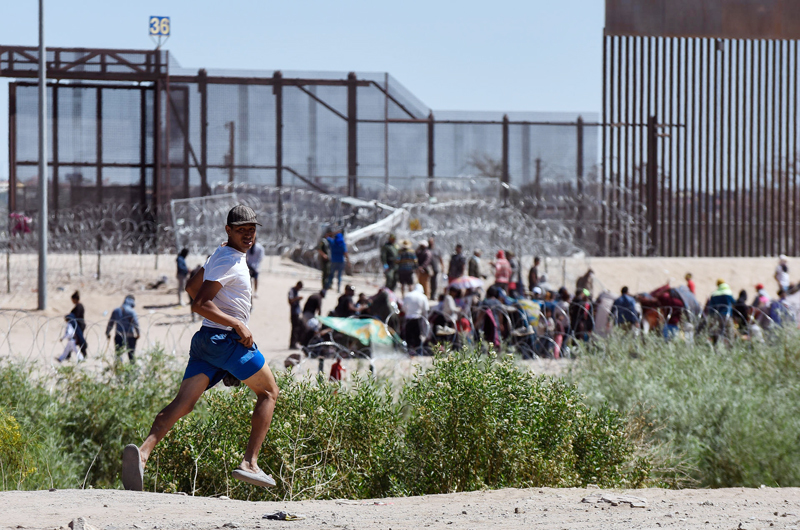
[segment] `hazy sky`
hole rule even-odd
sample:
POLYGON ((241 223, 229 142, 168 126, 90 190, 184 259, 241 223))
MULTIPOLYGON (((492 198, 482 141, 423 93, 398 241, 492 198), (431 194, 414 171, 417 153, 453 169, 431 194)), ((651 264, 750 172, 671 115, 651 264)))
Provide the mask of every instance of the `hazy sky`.
MULTIPOLYGON (((603 0, 521 1, 466 1, 410 0, 395 2, 352 0, 325 1, 287 0, 280 2, 249 0, 206 1, 150 0, 128 1, 50 0, 46 2, 46 43, 58 47, 153 48, 146 26, 150 15, 171 16, 172 35, 165 46, 184 67, 281 70, 387 71, 434 110, 562 111, 599 112, 601 103, 603 0)), ((3 0, 0 21, 0 44, 37 45, 38 4, 37 0, 3 0)), ((0 141, 5 146, 7 135, 7 89, 5 81, 0 84, 0 141)), ((7 177, 7 148, 0 149, 0 178, 7 177)))

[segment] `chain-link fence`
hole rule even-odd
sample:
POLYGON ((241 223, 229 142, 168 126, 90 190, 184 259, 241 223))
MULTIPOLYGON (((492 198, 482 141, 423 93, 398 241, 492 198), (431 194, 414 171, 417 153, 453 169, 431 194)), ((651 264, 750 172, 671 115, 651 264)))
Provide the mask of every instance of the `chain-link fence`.
MULTIPOLYGON (((50 150, 48 178, 57 249, 141 252, 163 250, 173 244, 207 247, 201 236, 173 223, 189 217, 173 216, 174 201, 234 193, 243 201, 245 190, 273 223, 272 246, 318 236, 319 224, 354 212, 337 212, 339 195, 394 205, 479 199, 487 201, 486 209, 515 203, 527 220, 509 230, 525 231, 531 239, 572 230, 569 243, 555 245, 554 251, 598 248, 596 231, 581 229, 598 216, 598 117, 564 113, 435 111, 426 106, 389 74, 375 73, 188 70, 180 67, 166 51, 48 50, 50 150), (119 233, 137 234, 124 242, 115 239, 119 233), (186 242, 177 242, 170 229, 186 236, 186 242), (67 234, 81 234, 69 244, 67 234), (108 225, 125 225, 115 232, 108 225)), ((34 218, 38 209, 37 86, 26 79, 36 76, 36 49, 0 46, 0 64, 3 76, 18 78, 9 85, 9 212, 34 218)))

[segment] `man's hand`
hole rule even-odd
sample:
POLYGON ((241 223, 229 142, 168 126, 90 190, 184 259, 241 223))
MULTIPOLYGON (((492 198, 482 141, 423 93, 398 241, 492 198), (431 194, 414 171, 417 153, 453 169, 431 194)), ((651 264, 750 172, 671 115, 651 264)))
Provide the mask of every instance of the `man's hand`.
POLYGON ((240 320, 237 325, 233 327, 234 331, 240 336, 239 342, 249 349, 252 346, 254 342, 252 334, 247 326, 243 323, 240 320))

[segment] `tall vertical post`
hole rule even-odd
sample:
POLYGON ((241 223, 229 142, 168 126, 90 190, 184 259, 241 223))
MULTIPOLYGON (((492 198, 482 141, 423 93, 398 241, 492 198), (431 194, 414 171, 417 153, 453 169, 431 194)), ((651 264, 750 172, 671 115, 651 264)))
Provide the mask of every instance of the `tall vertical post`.
POLYGON ((428 188, 428 193, 429 197, 434 197, 434 184, 435 162, 435 141, 434 128, 435 124, 433 112, 430 112, 428 117, 427 130, 427 166, 428 188))
MULTIPOLYGON (((154 268, 158 269, 159 234, 160 232, 160 208, 162 201, 163 186, 162 179, 162 171, 163 157, 165 154, 162 150, 161 112, 161 92, 163 87, 161 78, 157 78, 154 84, 153 127, 153 142, 154 164, 153 187, 153 210, 152 212, 154 220, 154 268)), ((156 70, 160 75, 161 69, 161 51, 159 48, 155 53, 156 70)), ((169 134, 168 127, 166 131, 167 137, 169 134)), ((168 149, 165 157, 169 157, 168 149)))
POLYGON ((503 205, 506 206, 508 202, 509 192, 509 119, 507 115, 503 115, 502 132, 502 163, 501 186, 502 191, 503 205))
POLYGON ((576 234, 579 241, 582 241, 584 233, 583 226, 584 190, 584 122, 581 116, 579 116, 576 123, 577 143, 576 168, 576 189, 578 201, 578 206, 576 214, 577 226, 576 234))
POLYGON ((348 75, 347 95, 348 107, 348 195, 354 197, 358 196, 357 169, 357 94, 356 74, 351 71, 348 75))
POLYGON ((657 193, 658 187, 657 164, 657 128, 655 116, 649 116, 647 124, 647 169, 646 173, 647 181, 646 185, 647 189, 647 212, 650 228, 650 255, 658 249, 657 213, 657 193))
POLYGON ((235 121, 231 121, 226 124, 226 126, 229 130, 229 151, 228 160, 229 170, 228 181, 229 191, 232 191, 235 177, 234 173, 235 161, 235 121))
POLYGON ((147 127, 147 88, 140 88, 140 150, 139 154, 140 164, 140 175, 139 206, 143 212, 147 205, 147 151, 145 142, 147 127))
POLYGON ((385 189, 388 190, 389 184, 389 106, 389 74, 385 72, 384 77, 384 169, 385 189))
MULTIPOLYGON (((307 99, 309 104, 308 109, 308 130, 309 132, 308 137, 309 141, 308 148, 308 160, 307 177, 313 182, 319 182, 316 177, 317 159, 317 126, 318 122, 317 113, 317 107, 318 103, 311 96, 307 99)), ((316 86, 314 85, 307 88, 312 94, 316 95, 316 86)))
MULTIPOLYGON (((96 104, 95 109, 96 131, 95 139, 96 147, 96 161, 95 165, 96 177, 95 185, 96 189, 96 198, 97 204, 102 204, 103 200, 103 189, 102 185, 103 177, 103 152, 102 133, 103 127, 102 116, 102 88, 98 87, 96 90, 96 104)), ((96 245, 98 260, 97 279, 100 280, 100 256, 102 249, 102 234, 98 231, 96 235, 96 245)))
POLYGON ((208 109, 207 88, 207 73, 205 69, 198 70, 198 90, 200 93, 200 145, 201 155, 200 165, 201 189, 201 196, 206 196, 210 194, 210 191, 207 178, 208 154, 208 140, 207 136, 208 122, 208 117, 207 113, 208 109))
POLYGON ((47 286, 46 282, 47 272, 48 220, 48 203, 47 154, 46 90, 46 55, 44 29, 44 0, 39 0, 39 54, 38 119, 39 132, 38 141, 39 199, 39 231, 38 296, 38 309, 43 310, 47 308, 47 286))
POLYGON ((102 133, 103 127, 102 99, 103 89, 98 87, 96 90, 96 105, 95 109, 96 131, 95 144, 96 142, 96 161, 95 165, 96 173, 96 196, 97 204, 102 204, 104 199, 103 188, 103 137, 102 133))
POLYGON ((181 91, 183 98, 183 116, 182 118, 184 122, 183 137, 183 152, 184 188, 184 198, 190 198, 190 164, 189 160, 190 144, 189 131, 191 130, 190 125, 189 97, 188 88, 183 87, 181 91))
POLYGON ((154 84, 153 127, 153 145, 154 163, 153 186, 153 206, 156 208, 154 213, 157 218, 157 212, 162 200, 161 196, 162 190, 162 166, 163 162, 162 143, 161 120, 161 99, 162 83, 160 79, 157 79, 154 84))
POLYGON ((59 143, 58 126, 59 120, 58 116, 59 112, 58 84, 52 85, 52 170, 53 206, 54 218, 57 224, 58 219, 59 199, 59 143))
POLYGON ((16 107, 16 91, 17 87, 16 83, 9 83, 9 134, 8 147, 9 153, 8 157, 9 163, 9 196, 8 203, 9 213, 15 212, 17 208, 16 199, 17 190, 16 165, 16 116, 17 112, 16 107))
POLYGON ((521 149, 522 161, 521 159, 522 177, 522 183, 526 186, 530 184, 530 130, 531 124, 524 124, 522 127, 521 143, 522 141, 521 149))
POLYGON ((282 74, 280 71, 276 71, 273 76, 273 90, 275 97, 275 124, 276 128, 275 141, 275 155, 277 198, 277 229, 280 235, 283 233, 282 173, 283 163, 283 109, 282 74))

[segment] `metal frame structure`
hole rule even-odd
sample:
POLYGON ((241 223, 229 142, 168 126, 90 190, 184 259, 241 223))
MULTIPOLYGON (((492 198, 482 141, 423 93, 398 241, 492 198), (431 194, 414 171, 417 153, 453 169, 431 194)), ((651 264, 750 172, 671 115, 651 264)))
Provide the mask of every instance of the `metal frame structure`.
MULTIPOLYGON (((201 196, 212 192, 207 176, 209 168, 225 168, 208 162, 208 90, 211 85, 270 86, 275 98, 275 137, 276 153, 274 165, 241 165, 236 168, 275 170, 277 187, 283 186, 284 172, 288 172, 311 188, 326 191, 323 186, 304 175, 299 169, 286 165, 282 159, 284 130, 283 113, 283 95, 287 87, 295 87, 347 124, 347 195, 359 195, 358 129, 362 124, 417 124, 427 129, 427 177, 435 178, 434 133, 437 126, 457 124, 500 125, 503 136, 503 156, 501 180, 508 185, 508 147, 509 125, 546 125, 575 127, 578 135, 582 135, 583 122, 567 122, 511 120, 506 116, 501 120, 436 120, 432 112, 421 116, 390 92, 387 84, 371 79, 359 79, 352 71, 345 79, 289 78, 276 71, 271 77, 212 75, 202 68, 195 75, 171 74, 168 55, 163 51, 64 48, 52 48, 47 51, 48 76, 55 94, 70 89, 96 87, 101 98, 104 90, 135 89, 151 95, 154 144, 152 162, 139 161, 135 166, 154 170, 152 202, 157 207, 170 193, 162 180, 170 157, 164 157, 164 150, 169 149, 166 128, 175 128, 187 139, 185 162, 199 171, 202 183, 201 196), (189 143, 188 125, 176 113, 175 89, 185 90, 195 85, 200 96, 200 112, 201 130, 199 151, 189 143), (359 90, 362 86, 377 89, 385 96, 387 105, 391 104, 404 114, 400 117, 384 116, 379 119, 359 115, 359 90), (348 93, 345 113, 315 93, 315 87, 343 87, 348 93)), ((25 79, 37 76, 38 54, 36 48, 17 46, 0 46, 0 77, 12 77, 21 81, 11 84, 9 136, 12 187, 17 163, 25 165, 32 161, 18 161, 15 156, 16 108, 15 89, 25 85, 25 79)), ((100 170, 108 165, 99 159, 94 165, 100 170)), ((102 133, 98 133, 98 146, 102 145, 102 133)), ((187 194, 185 190, 172 190, 179 195, 187 194)), ((54 134, 53 140, 57 149, 58 135, 54 134)), ((55 158, 51 164, 58 168, 59 161, 55 158)), ((98 122, 103 116, 98 112, 98 122)))

